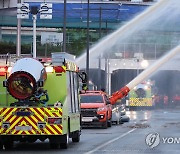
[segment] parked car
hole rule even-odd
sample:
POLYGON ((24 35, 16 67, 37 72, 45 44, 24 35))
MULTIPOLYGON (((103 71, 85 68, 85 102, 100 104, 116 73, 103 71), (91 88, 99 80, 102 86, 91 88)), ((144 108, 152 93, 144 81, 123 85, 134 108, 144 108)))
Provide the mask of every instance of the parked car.
POLYGON ((124 104, 117 104, 119 105, 114 105, 112 111, 112 123, 117 124, 121 124, 125 122, 129 122, 130 119, 129 118, 126 114, 126 109, 124 104))

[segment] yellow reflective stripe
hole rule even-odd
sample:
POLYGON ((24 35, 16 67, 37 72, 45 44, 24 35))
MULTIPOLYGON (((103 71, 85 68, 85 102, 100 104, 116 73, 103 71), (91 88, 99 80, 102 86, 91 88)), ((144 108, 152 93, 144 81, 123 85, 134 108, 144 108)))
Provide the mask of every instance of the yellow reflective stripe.
POLYGON ((15 128, 11 133, 12 134, 14 134, 16 132, 15 128))
POLYGON ((9 129, 11 129, 17 125, 22 118, 23 117, 19 117, 10 127, 9 129))
MULTIPOLYGON (((40 120, 43 121, 45 119, 40 116, 39 115, 32 107, 31 109, 40 120)), ((43 113, 42 115, 44 115, 44 114, 41 110, 38 109, 39 112, 43 113)))
MULTIPOLYGON (((61 117, 61 114, 59 113, 62 113, 62 109, 60 108, 55 108, 57 109, 53 108, 49 108, 51 109, 45 108, 45 114, 48 113, 50 117, 61 117), (54 113, 54 114, 53 115, 53 113, 54 113)), ((46 116, 48 116, 47 114, 46 116)))
POLYGON ((62 129, 61 129, 56 125, 53 126, 58 130, 58 131, 62 133, 62 129))
POLYGON ((34 134, 36 134, 36 130, 35 132, 32 128, 31 132, 34 134))
MULTIPOLYGON (((6 108, 4 112, 3 110, 2 116, 7 115, 5 114, 10 115, 6 113, 12 108, 6 108)), ((10 111, 10 113, 11 113, 11 112, 10 111)))
POLYGON ((57 132, 53 129, 52 128, 50 125, 46 125, 46 127, 47 127, 54 133, 52 134, 57 134, 57 132))
MULTIPOLYGON (((51 107, 53 108, 29 108, 26 110, 33 112, 34 116, 32 114, 30 117, 26 116, 22 116, 22 117, 14 115, 12 115, 12 113, 17 111, 20 108, 5 108, 4 112, 1 112, 1 115, 4 115, 4 117, 3 121, 7 121, 7 119, 9 119, 8 121, 11 123, 10 128, 3 133, 6 134, 14 134, 18 135, 27 134, 27 135, 40 134, 36 131, 40 131, 37 125, 38 121, 42 122, 46 122, 45 119, 45 117, 62 117, 62 108, 55 108, 51 107), (27 131, 21 130, 17 131, 15 128, 15 126, 32 126, 32 130, 27 131), (13 110, 10 112, 8 111, 13 110), (47 113, 46 115, 44 114, 47 113)), ((61 133, 62 135, 62 128, 57 125, 47 125, 47 123, 45 127, 43 130, 43 134, 52 135, 57 135, 61 133)), ((5 129, 1 128, 0 132, 5 131, 3 130, 5 129)), ((3 109, 0 110, 3 111, 3 109)))
POLYGON ((38 129, 37 125, 36 125, 27 117, 24 118, 30 123, 31 127, 32 126, 36 129, 38 129))
POLYGON ((4 116, 9 110, 7 107, 4 112, 3 111, 2 116, 4 116))
MULTIPOLYGON (((33 116, 31 116, 32 119, 37 123, 38 123, 38 120, 33 116)), ((44 120, 44 119, 43 118, 43 120, 44 120)))
POLYGON ((130 106, 152 106, 152 98, 141 98, 143 99, 139 98, 130 98, 130 106))
POLYGON ((17 134, 17 135, 21 135, 23 131, 21 129, 17 134))
POLYGON ((51 135, 51 134, 45 127, 44 131, 46 134, 51 135))
MULTIPOLYGON (((11 116, 13 115, 11 114, 17 110, 16 108, 14 109, 7 115, 6 114, 5 118, 2 120, 5 121, 11 116)), ((6 110, 9 111, 11 109, 6 110)), ((10 121, 12 119, 11 117, 10 121)), ((14 115, 13 118, 15 117, 14 115)), ((4 112, 3 111, 3 113, 4 113, 4 112)), ((7 113, 7 112, 6 111, 6 113, 7 113)))
POLYGON ((10 123, 16 118, 18 117, 14 116, 9 120, 10 123))

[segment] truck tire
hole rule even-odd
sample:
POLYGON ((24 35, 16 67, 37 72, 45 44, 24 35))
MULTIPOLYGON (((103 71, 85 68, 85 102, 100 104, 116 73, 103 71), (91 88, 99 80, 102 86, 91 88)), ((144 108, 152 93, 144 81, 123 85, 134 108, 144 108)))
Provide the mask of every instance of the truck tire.
POLYGON ((120 124, 120 120, 117 120, 116 123, 116 125, 119 125, 120 124))
POLYGON ((106 120, 103 124, 103 128, 106 129, 108 128, 108 119, 106 117, 106 120))
POLYGON ((111 127, 112 126, 112 122, 110 118, 108 121, 108 127, 111 127))
POLYGON ((53 149, 58 149, 60 145, 59 143, 51 143, 50 141, 50 148, 53 149))
POLYGON ((50 139, 49 137, 49 142, 51 150, 52 149, 58 149, 60 145, 60 141, 59 143, 60 138, 58 137, 51 137, 50 139))
POLYGON ((3 150, 3 144, 4 143, 0 142, 0 151, 3 150))
MULTIPOLYGON (((60 148, 63 149, 67 149, 69 144, 69 133, 68 133, 64 135, 65 139, 65 142, 64 143, 60 143, 60 148)), ((68 130, 68 132, 69 132, 69 131, 68 130)))
POLYGON ((72 136, 72 141, 75 142, 79 142, 80 140, 80 131, 76 131, 73 137, 72 136))
POLYGON ((11 150, 12 149, 14 144, 13 145, 14 142, 10 140, 8 140, 4 142, 4 146, 5 150, 11 150))

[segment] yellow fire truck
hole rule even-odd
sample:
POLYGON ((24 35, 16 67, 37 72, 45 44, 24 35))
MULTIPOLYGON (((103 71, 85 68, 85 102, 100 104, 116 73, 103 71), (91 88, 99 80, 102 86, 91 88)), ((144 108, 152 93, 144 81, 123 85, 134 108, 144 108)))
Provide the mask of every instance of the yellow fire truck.
POLYGON ((141 83, 136 86, 131 90, 130 91, 128 95, 128 99, 126 101, 126 106, 133 110, 139 108, 152 108, 153 104, 152 97, 152 83, 149 81, 145 81, 141 83))
POLYGON ((72 138, 72 142, 79 142, 81 131, 80 123, 81 119, 80 114, 79 91, 79 77, 84 78, 79 72, 78 68, 74 62, 74 56, 66 53, 53 53, 51 62, 42 63, 35 59, 31 58, 24 58, 17 60, 11 67, 10 65, 0 66, 0 137, 0 149, 9 149, 13 148, 13 141, 35 142, 38 139, 42 141, 49 139, 51 149, 52 148, 68 148, 69 138, 72 138))

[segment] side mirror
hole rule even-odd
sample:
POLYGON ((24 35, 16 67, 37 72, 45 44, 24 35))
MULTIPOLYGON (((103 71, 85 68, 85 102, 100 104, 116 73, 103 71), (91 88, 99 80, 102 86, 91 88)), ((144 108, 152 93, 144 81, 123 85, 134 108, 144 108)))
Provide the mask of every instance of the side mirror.
POLYGON ((84 72, 82 72, 78 74, 79 76, 82 81, 82 89, 86 91, 87 89, 88 91, 87 82, 87 74, 84 72))

